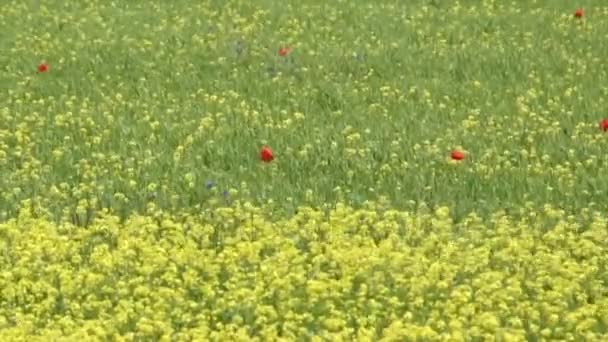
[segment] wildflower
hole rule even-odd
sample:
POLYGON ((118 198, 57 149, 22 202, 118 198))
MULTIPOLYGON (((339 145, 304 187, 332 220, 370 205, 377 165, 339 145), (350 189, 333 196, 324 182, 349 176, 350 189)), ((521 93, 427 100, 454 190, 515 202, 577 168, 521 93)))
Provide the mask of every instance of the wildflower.
POLYGON ((584 12, 582 8, 581 10, 580 8, 575 11, 574 16, 575 18, 579 18, 579 19, 583 17, 584 16, 584 12))
POLYGON ((292 50, 290 47, 281 47, 278 51, 279 56, 284 57, 288 55, 292 50))
POLYGON ((358 61, 363 61, 366 57, 367 56, 363 53, 354 52, 353 55, 354 58, 358 61))
POLYGON ((606 119, 601 120, 599 124, 600 129, 604 131, 604 132, 608 132, 608 118, 604 118, 606 119))
POLYGON ((40 63, 37 68, 38 72, 43 73, 48 71, 49 69, 49 65, 46 63, 40 63))
POLYGON ((224 203, 229 204, 231 201, 231 195, 229 190, 224 190, 222 193, 222 195, 224 203))
POLYGON ((461 151, 457 150, 455 150, 451 152, 451 159, 454 160, 463 160, 465 158, 465 154, 461 151))
POLYGON ((273 160, 274 158, 272 150, 267 146, 263 146, 260 152, 260 159, 265 162, 269 162, 273 160))
POLYGON ((213 188, 214 184, 215 183, 211 180, 207 180, 205 184, 205 186, 208 190, 209 189, 213 188))

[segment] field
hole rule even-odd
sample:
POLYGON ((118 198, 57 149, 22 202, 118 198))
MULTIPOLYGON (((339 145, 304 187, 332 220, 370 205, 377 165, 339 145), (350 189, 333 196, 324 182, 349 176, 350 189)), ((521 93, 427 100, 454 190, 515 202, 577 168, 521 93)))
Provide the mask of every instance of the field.
POLYGON ((237 0, 111 1, 5 0, 0 8, 0 341, 293 341, 608 341, 608 39, 608 7, 604 0, 572 1, 413 0, 403 1, 237 0))

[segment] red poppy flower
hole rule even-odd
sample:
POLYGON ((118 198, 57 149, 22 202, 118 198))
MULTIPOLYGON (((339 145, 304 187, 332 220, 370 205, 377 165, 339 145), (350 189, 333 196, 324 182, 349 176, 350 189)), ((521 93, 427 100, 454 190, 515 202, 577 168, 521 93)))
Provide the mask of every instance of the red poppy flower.
POLYGON ((42 63, 37 66, 38 72, 43 73, 48 71, 49 69, 49 65, 46 63, 42 63))
POLYGON ((604 131, 604 132, 608 132, 608 118, 607 118, 600 121, 599 124, 600 129, 604 131))
POLYGON ((274 158, 272 150, 269 147, 265 146, 261 148, 260 155, 260 159, 264 162, 271 162, 274 158))
POLYGON ((584 16, 584 12, 582 8, 581 10, 580 8, 575 11, 574 16, 576 18, 582 18, 584 16))
POLYGON ((279 56, 283 57, 288 55, 292 50, 290 47, 281 47, 278 51, 279 56))
POLYGON ((456 161, 462 160, 465 158, 465 154, 461 151, 457 150, 455 150, 451 152, 451 159, 454 160, 458 160, 456 161))

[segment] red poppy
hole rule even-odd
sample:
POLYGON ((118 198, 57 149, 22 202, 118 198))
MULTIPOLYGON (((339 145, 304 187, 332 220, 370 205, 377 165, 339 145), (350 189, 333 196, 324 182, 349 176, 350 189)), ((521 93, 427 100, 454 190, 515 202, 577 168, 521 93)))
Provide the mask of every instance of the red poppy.
POLYGON ((584 16, 584 12, 582 8, 581 10, 580 8, 575 11, 574 16, 576 18, 582 18, 584 16))
POLYGON ((272 150, 269 147, 265 146, 261 148, 260 155, 260 159, 264 162, 271 162, 274 158, 272 150))
POLYGON ((600 129, 604 131, 604 132, 608 132, 608 118, 607 118, 600 121, 599 124, 600 129))
POLYGON ((461 151, 455 150, 451 152, 451 159, 459 161, 464 159, 465 158, 465 154, 461 151))
POLYGON ((42 63, 37 66, 38 72, 43 73, 48 71, 49 69, 49 65, 46 63, 42 63))
POLYGON ((283 57, 288 55, 292 50, 290 47, 281 47, 278 51, 279 56, 283 57))

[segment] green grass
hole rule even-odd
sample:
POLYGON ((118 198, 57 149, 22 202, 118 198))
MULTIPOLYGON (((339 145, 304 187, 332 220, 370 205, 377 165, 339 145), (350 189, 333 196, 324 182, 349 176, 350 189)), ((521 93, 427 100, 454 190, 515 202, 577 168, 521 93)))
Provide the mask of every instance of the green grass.
POLYGON ((169 1, 158 4, 121 1, 110 2, 10 1, 1 6, 0 75, 0 219, 14 217, 22 200, 31 198, 59 218, 64 209, 89 206, 92 213, 104 207, 125 216, 134 211, 142 212, 150 200, 164 210, 197 210, 207 200, 233 188, 233 196, 266 205, 270 199, 276 212, 290 213, 300 205, 327 206, 338 201, 356 205, 385 196, 395 208, 412 208, 421 204, 450 206, 459 218, 472 211, 487 213, 506 208, 515 212, 527 202, 538 208, 548 203, 571 212, 590 207, 599 210, 607 209, 608 169, 605 159, 608 137, 596 125, 605 114, 607 36, 606 8, 601 1, 585 1, 585 19, 573 19, 574 6, 568 1, 517 2, 461 1, 460 6, 436 1, 379 2, 261 1, 169 1), (260 163, 257 154, 263 143, 272 147, 277 159, 270 165, 260 163), (448 164, 449 152, 458 146, 469 152, 465 161, 456 166, 448 164), (44 60, 51 66, 47 73, 38 74, 35 67, 44 60), (280 46, 294 47, 287 57, 277 56, 280 46), (217 185, 216 193, 204 187, 209 179, 217 185))

